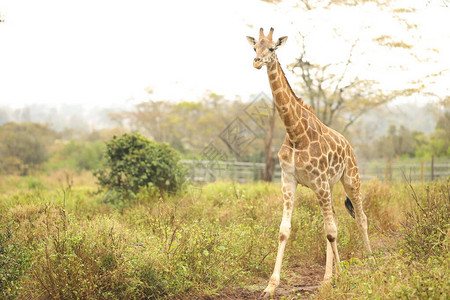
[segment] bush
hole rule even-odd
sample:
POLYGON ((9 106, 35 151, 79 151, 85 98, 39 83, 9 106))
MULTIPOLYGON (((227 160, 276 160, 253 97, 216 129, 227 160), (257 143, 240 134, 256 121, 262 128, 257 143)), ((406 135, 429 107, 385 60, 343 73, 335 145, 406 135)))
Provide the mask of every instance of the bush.
POLYGON ((107 143, 106 148, 104 167, 94 173, 97 177, 101 186, 107 188, 122 197, 133 198, 140 189, 150 186, 157 187, 163 197, 165 192, 175 192, 180 189, 184 181, 184 171, 180 163, 178 154, 169 145, 153 142, 138 133, 134 134, 126 134, 119 138, 115 137, 107 143))
POLYGON ((34 252, 33 261, 30 271, 31 277, 25 282, 26 290, 21 296, 32 299, 40 298, 51 299, 129 299, 129 293, 132 293, 134 288, 131 277, 128 273, 129 269, 123 258, 124 247, 128 245, 128 235, 122 232, 118 232, 115 228, 121 226, 116 222, 107 218, 101 219, 95 219, 88 223, 73 221, 71 215, 66 216, 64 207, 53 206, 45 213, 52 214, 57 210, 59 217, 45 227, 46 237, 34 252))
POLYGON ((434 183, 433 185, 427 186, 424 193, 417 194, 411 185, 411 191, 414 202, 413 207, 406 214, 406 221, 404 224, 404 236, 405 234, 404 246, 410 256, 416 259, 426 260, 431 256, 439 256, 443 253, 447 253, 450 249, 448 235, 450 231, 450 188, 449 181, 445 183, 434 183))
POLYGON ((9 229, 5 232, 0 232, 0 299, 12 299, 16 297, 20 288, 19 280, 25 271, 29 267, 30 259, 30 255, 27 249, 22 247, 12 240, 12 232, 9 229))

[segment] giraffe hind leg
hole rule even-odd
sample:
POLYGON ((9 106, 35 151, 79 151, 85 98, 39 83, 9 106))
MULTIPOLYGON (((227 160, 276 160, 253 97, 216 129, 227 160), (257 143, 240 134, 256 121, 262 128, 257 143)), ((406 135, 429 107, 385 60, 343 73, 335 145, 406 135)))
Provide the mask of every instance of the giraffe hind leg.
POLYGON ((360 191, 360 183, 359 176, 353 177, 347 176, 344 174, 342 181, 346 194, 348 195, 346 201, 346 208, 353 217, 350 205, 353 209, 355 219, 362 239, 363 240, 366 252, 371 253, 371 249, 367 231, 367 218, 363 210, 362 203, 362 199, 360 191))
POLYGON ((336 268, 335 269, 336 273, 339 273, 340 269, 340 260, 338 251, 337 246, 337 242, 338 224, 332 204, 332 197, 331 193, 332 189, 327 181, 322 181, 316 185, 321 188, 314 189, 320 206, 324 221, 324 227, 325 235, 327 242, 326 262, 326 266, 324 278, 324 283, 329 282, 330 278, 332 275, 333 259, 336 268))

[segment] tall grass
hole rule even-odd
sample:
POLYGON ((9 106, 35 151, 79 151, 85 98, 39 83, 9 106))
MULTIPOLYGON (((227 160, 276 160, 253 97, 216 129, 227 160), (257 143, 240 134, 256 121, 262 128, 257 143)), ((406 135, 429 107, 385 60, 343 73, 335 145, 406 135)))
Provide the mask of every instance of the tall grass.
POLYGON ((333 286, 324 286, 315 297, 319 299, 337 299, 360 298, 387 299, 447 299, 450 295, 450 278, 448 274, 450 267, 450 257, 449 253, 450 239, 450 186, 448 181, 415 186, 408 184, 403 187, 407 195, 403 200, 403 208, 401 221, 392 223, 398 229, 391 232, 391 244, 387 247, 378 247, 374 260, 361 261, 357 259, 351 259, 343 264, 345 268, 341 275, 335 279, 333 286))
MULTIPOLYGON (((0 298, 39 299, 144 299, 200 297, 221 294, 223 290, 232 287, 245 287, 255 282, 265 281, 270 275, 275 257, 282 204, 278 185, 265 183, 237 184, 220 182, 200 187, 189 187, 180 194, 170 196, 164 201, 154 193, 142 191, 132 204, 118 207, 103 202, 104 195, 97 193, 94 185, 87 186, 76 184, 87 180, 82 178, 71 178, 62 174, 60 178, 52 176, 34 178, 43 185, 28 184, 24 178, 6 178, 10 185, 0 184, 0 199, 0 274, 7 274, 0 278, 0 298)), ((350 298, 420 297, 425 295, 435 299, 448 292, 448 279, 444 276, 448 266, 448 184, 432 184, 428 187, 400 185, 390 186, 374 180, 363 185, 364 204, 369 220, 369 233, 375 252, 375 261, 362 259, 360 253, 362 246, 354 220, 345 212, 343 191, 340 187, 335 191, 334 204, 339 220, 338 248, 343 259, 343 272, 332 285, 321 288, 315 296, 320 299, 337 298, 350 298)), ((322 217, 315 196, 307 189, 299 187, 292 224, 292 232, 287 249, 284 270, 300 265, 323 265, 325 260, 325 242, 322 217)))

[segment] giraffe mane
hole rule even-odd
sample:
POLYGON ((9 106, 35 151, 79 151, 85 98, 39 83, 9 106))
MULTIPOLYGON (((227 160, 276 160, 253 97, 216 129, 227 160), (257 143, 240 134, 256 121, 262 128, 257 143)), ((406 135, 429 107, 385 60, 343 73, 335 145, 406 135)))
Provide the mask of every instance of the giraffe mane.
MULTIPOLYGON (((313 109, 303 101, 303 99, 297 96, 291 87, 289 82, 286 78, 285 71, 284 73, 283 67, 282 69, 280 65, 280 69, 281 71, 283 76, 285 77, 288 88, 293 95, 295 95, 297 101, 304 107, 309 111, 315 115, 315 113, 313 109)), ((280 64, 278 60, 277 58, 278 63, 280 64)))

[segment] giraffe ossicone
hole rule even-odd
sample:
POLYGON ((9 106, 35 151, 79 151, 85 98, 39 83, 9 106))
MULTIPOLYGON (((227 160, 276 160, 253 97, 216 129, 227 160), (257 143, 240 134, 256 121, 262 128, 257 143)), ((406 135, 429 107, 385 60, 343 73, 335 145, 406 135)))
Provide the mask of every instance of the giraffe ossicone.
POLYGON ((247 36, 247 40, 256 52, 256 56, 253 62, 253 66, 258 69, 266 66, 275 105, 280 117, 286 128, 286 137, 278 153, 282 174, 283 217, 280 225, 278 250, 274 270, 267 287, 263 292, 263 296, 272 296, 280 282, 280 273, 285 247, 290 235, 292 214, 296 189, 298 184, 308 187, 314 192, 318 200, 324 220, 325 235, 327 246, 324 282, 330 281, 333 271, 333 260, 336 265, 336 271, 339 271, 339 256, 337 246, 337 238, 338 226, 332 203, 332 193, 333 187, 339 180, 343 184, 347 197, 345 205, 356 221, 367 252, 372 253, 367 232, 367 218, 363 211, 359 173, 354 152, 348 141, 339 133, 323 124, 315 115, 312 109, 296 96, 289 84, 278 60, 275 51, 286 43, 287 37, 280 37, 275 43, 273 39, 273 27, 266 37, 261 27, 258 40, 252 37, 247 36))

